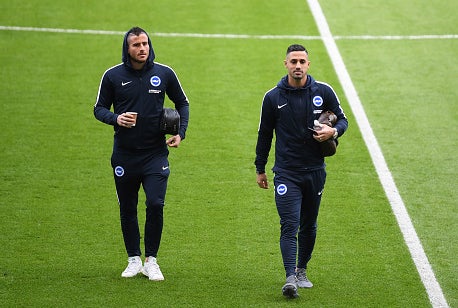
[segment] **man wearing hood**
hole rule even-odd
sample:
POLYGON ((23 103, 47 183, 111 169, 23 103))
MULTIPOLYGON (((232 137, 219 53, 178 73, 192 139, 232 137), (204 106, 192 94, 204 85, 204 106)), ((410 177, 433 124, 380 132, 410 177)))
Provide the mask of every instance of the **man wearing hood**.
POLYGON ((269 187, 265 169, 271 147, 274 130, 276 137, 275 149, 274 178, 275 200, 281 224, 280 247, 287 281, 282 288, 283 295, 293 298, 298 296, 297 287, 310 288, 314 285, 308 280, 306 273, 307 264, 311 258, 315 243, 317 226, 317 218, 326 177, 324 158, 320 143, 332 138, 336 139, 346 131, 348 122, 334 91, 329 85, 315 80, 307 74, 310 64, 307 50, 301 45, 294 44, 288 47, 284 64, 288 72, 275 87, 267 92, 263 99, 257 140, 255 165, 259 187, 265 189, 269 187), (323 124, 320 130, 316 130, 314 123, 323 111, 332 111, 338 118, 333 128, 323 124))
POLYGON ((108 69, 102 76, 94 109, 95 118, 114 127, 114 142, 111 160, 120 212, 121 229, 128 258, 128 266, 122 273, 122 277, 132 277, 141 272, 152 280, 165 280, 156 259, 159 249, 163 225, 163 210, 169 173, 168 147, 178 147, 185 137, 189 116, 189 105, 188 100, 174 71, 169 66, 154 62, 155 56, 149 35, 142 28, 134 27, 127 32, 124 37, 122 55, 122 63, 108 69), (159 123, 164 106, 165 94, 173 103, 180 116, 180 123, 178 134, 166 138, 165 134, 161 132, 159 123), (137 214, 138 193, 141 185, 146 195, 146 217, 144 231, 145 263, 141 261, 140 236, 137 214))

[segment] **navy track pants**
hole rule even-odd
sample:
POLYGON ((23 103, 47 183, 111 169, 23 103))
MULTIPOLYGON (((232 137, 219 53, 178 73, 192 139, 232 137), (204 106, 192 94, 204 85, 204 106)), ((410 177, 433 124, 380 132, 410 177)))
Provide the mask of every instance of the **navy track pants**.
POLYGON ((322 195, 326 179, 326 172, 324 168, 322 169, 301 173, 291 173, 283 171, 277 171, 274 178, 275 192, 275 199, 281 227, 280 246, 284 266, 287 277, 295 274, 295 268, 306 268, 309 261, 310 261, 315 244, 317 228, 317 219, 322 195))
POLYGON ((161 240, 163 225, 163 209, 164 205, 168 179, 170 172, 167 156, 155 156, 148 153, 139 154, 125 153, 121 153, 114 151, 112 155, 111 162, 113 169, 114 177, 120 212, 121 227, 126 250, 129 257, 134 256, 141 256, 140 241, 140 233, 137 214, 138 194, 142 185, 146 198, 146 216, 144 230, 144 235, 145 257, 156 257, 158 252, 161 240))

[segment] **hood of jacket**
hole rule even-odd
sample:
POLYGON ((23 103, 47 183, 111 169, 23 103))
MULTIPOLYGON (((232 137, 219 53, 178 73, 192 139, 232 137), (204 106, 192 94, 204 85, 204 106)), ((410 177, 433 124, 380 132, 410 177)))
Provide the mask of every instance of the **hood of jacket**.
MULTIPOLYGON (((127 66, 132 68, 132 66, 128 52, 128 46, 127 39, 129 34, 132 33, 132 29, 128 31, 127 31, 125 35, 124 36, 122 52, 122 62, 127 66)), ((145 65, 145 67, 153 65, 154 59, 155 59, 155 55, 151 40, 149 36, 146 31, 142 30, 147 36, 148 38, 149 51, 149 55, 145 65)))

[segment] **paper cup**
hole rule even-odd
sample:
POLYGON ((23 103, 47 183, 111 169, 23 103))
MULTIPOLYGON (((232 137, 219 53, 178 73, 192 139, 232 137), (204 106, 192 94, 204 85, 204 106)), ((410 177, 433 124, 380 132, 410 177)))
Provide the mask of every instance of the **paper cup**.
POLYGON ((128 114, 133 115, 135 121, 134 124, 131 125, 134 126, 136 125, 136 123, 138 113, 136 112, 125 112, 128 114))

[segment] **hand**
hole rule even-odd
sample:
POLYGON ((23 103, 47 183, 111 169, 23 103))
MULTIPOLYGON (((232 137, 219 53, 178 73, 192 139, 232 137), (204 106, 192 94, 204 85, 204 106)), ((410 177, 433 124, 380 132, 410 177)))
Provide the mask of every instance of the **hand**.
POLYGON ((179 135, 175 135, 166 140, 166 144, 170 147, 172 147, 177 148, 181 142, 181 136, 179 135))
POLYGON ((266 173, 262 173, 264 174, 257 174, 257 182, 259 187, 263 189, 268 189, 268 182, 266 173))
POLYGON ((117 124, 122 127, 130 128, 134 126, 136 122, 135 117, 134 115, 127 113, 123 113, 117 116, 117 124))
POLYGON ((313 135, 313 137, 316 141, 321 142, 325 141, 331 138, 333 138, 335 130, 331 127, 325 124, 320 124, 320 126, 314 126, 314 130, 315 132, 313 135))

